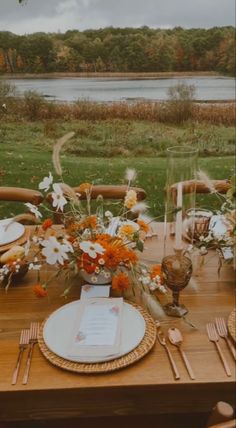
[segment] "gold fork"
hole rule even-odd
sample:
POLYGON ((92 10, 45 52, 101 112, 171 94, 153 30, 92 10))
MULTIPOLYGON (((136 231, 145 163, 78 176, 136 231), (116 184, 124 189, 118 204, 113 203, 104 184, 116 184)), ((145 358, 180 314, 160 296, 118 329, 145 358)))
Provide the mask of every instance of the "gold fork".
POLYGON ((220 337, 224 338, 235 360, 236 360, 236 351, 229 339, 228 334, 226 323, 224 318, 220 317, 216 317, 215 320, 216 327, 219 335, 220 337))
POLYGON ((12 380, 12 385, 15 385, 17 381, 19 370, 23 354, 24 351, 27 347, 29 343, 30 331, 29 329, 22 329, 21 332, 19 344, 19 350, 15 368, 13 373, 12 380))
POLYGON ((231 372, 227 362, 218 343, 219 339, 215 326, 213 323, 208 323, 206 326, 209 340, 215 343, 217 350, 219 354, 224 367, 225 371, 228 376, 231 376, 231 372))
POLYGON ((32 357, 34 345, 36 344, 38 340, 39 324, 38 322, 32 322, 30 326, 29 342, 30 346, 28 354, 22 383, 23 385, 27 384, 29 375, 30 368, 32 357))

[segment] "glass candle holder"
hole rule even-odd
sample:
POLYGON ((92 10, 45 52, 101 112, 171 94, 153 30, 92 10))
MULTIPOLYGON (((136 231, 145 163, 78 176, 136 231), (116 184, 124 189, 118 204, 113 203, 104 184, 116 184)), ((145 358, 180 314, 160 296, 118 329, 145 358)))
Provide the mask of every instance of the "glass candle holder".
POLYGON ((195 241, 199 240, 200 236, 206 237, 209 233, 209 229, 211 218, 213 214, 210 210, 198 208, 192 209, 192 208, 186 211, 186 220, 187 228, 186 232, 189 239, 193 239, 195 241))
POLYGON ((166 256, 166 243, 170 235, 175 236, 175 242, 174 247, 178 250, 183 248, 182 241, 182 233, 183 221, 186 215, 186 210, 195 208, 196 184, 198 150, 196 148, 185 146, 175 146, 167 149, 167 167, 165 193, 165 223, 164 240, 165 244, 164 249, 164 253, 166 256))

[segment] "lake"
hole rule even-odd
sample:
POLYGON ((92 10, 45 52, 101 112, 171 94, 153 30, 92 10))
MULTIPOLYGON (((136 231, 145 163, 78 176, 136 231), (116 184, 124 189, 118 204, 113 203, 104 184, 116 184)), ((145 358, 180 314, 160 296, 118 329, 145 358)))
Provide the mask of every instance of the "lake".
POLYGON ((167 78, 146 79, 90 78, 70 78, 18 79, 11 79, 10 82, 16 86, 17 93, 20 97, 26 91, 32 90, 40 93, 49 100, 73 102, 79 99, 103 102, 120 101, 163 100, 167 99, 167 91, 169 87, 181 82, 188 84, 194 85, 196 89, 196 99, 201 101, 212 100, 233 100, 235 97, 235 79, 230 77, 221 77, 215 77, 167 78))

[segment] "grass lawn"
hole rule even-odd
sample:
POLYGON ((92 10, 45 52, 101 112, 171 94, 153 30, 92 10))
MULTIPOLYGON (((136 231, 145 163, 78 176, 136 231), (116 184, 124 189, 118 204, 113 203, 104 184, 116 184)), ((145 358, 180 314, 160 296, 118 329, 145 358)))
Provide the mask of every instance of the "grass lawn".
MULTIPOLYGON (((165 182, 166 160, 161 149, 157 150, 152 146, 156 140, 153 132, 159 133, 159 139, 165 139, 165 147, 182 143, 186 144, 191 133, 189 127, 181 128, 168 127, 160 124, 150 124, 139 122, 114 121, 113 125, 110 123, 78 122, 72 123, 53 124, 33 123, 7 123, 0 125, 0 185, 37 188, 39 181, 53 169, 51 159, 52 145, 58 137, 71 130, 75 130, 76 136, 72 141, 67 143, 68 150, 62 153, 61 158, 64 174, 64 178, 67 183, 73 185, 83 182, 91 182, 95 184, 122 184, 125 171, 127 167, 135 168, 138 174, 136 185, 144 188, 147 192, 151 213, 156 216, 164 213, 163 200, 163 190, 165 182), (144 152, 131 156, 136 140, 136 146, 143 147, 144 152), (123 156, 114 149, 120 148, 124 151, 123 156), (114 153, 110 154, 112 144, 114 153), (129 130, 133 130, 133 134, 129 134, 129 130), (152 133, 152 139, 148 138, 152 133)), ((230 177, 234 171, 234 156, 211 156, 199 158, 199 167, 207 172, 213 178, 217 179, 230 177)), ((231 128, 215 127, 215 131, 222 143, 233 139, 231 128)), ((18 212, 12 204, 1 203, 0 208, 0 218, 18 212)), ((202 135, 200 140, 204 140, 204 126, 196 131, 202 135)), ((215 199, 212 195, 208 202, 211 206, 215 199)), ((209 142, 208 148, 212 147, 209 142)))

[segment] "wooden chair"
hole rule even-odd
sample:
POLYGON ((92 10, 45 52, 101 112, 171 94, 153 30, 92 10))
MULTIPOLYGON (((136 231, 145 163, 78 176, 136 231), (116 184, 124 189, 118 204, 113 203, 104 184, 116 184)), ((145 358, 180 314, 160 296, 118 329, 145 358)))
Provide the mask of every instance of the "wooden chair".
MULTIPOLYGON (((197 194, 207 194, 211 193, 211 189, 209 185, 207 185, 204 181, 198 180, 191 180, 187 181, 183 181, 182 184, 182 190, 183 194, 188 194, 192 193, 195 189, 197 194)), ((230 181, 228 180, 210 180, 210 183, 215 190, 219 193, 222 194, 226 194, 230 187, 230 181)), ((171 186, 171 195, 174 206, 176 206, 177 196, 177 187, 178 183, 177 183, 171 186)))
MULTIPOLYGON (((32 204, 37 206, 43 201, 44 197, 41 192, 40 192, 36 190, 26 188, 10 187, 0 187, 0 203, 1 201, 8 202, 15 202, 26 203, 28 202, 32 204)), ((35 217, 32 213, 28 217, 29 222, 30 221, 35 222, 35 217)))
POLYGON ((234 419, 234 410, 232 406, 229 404, 221 401, 217 403, 209 417, 207 423, 206 428, 236 428, 236 419, 234 419))
MULTIPOLYGON (((121 200, 125 198, 127 187, 126 185, 93 185, 91 191, 90 196, 93 201, 100 195, 106 200, 121 200)), ((146 193, 144 189, 137 187, 132 187, 129 189, 135 190, 137 195, 137 200, 140 201, 144 200, 146 197, 146 193)), ((80 186, 77 186, 72 188, 75 192, 80 194, 80 200, 86 200, 86 191, 81 191, 80 186)), ((61 213, 54 210, 54 223, 61 223, 61 213)), ((52 198, 50 193, 47 197, 47 200, 51 206, 52 203, 52 198)))
MULTIPOLYGON (((127 189, 127 185, 95 185, 92 187, 91 194, 91 199, 95 199, 100 195, 105 199, 117 200, 121 200, 125 197, 127 189)), ((137 200, 140 201, 145 199, 146 197, 146 192, 141 188, 136 187, 132 187, 129 189, 135 190, 137 194, 137 200)), ((85 198, 86 200, 86 193, 84 192, 80 192, 79 187, 74 187, 73 189, 76 193, 80 193, 81 194, 80 199, 84 200, 85 198)))

